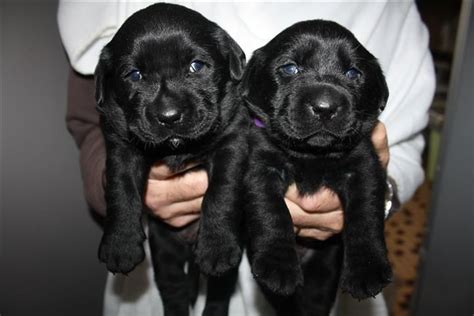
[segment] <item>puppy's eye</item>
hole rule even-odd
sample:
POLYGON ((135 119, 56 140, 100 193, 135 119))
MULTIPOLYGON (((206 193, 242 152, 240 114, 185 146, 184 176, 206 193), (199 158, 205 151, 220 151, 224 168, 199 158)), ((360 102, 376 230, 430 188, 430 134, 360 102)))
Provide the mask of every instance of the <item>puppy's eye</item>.
POLYGON ((300 70, 296 64, 290 63, 292 64, 287 64, 280 67, 281 71, 286 75, 290 75, 290 76, 298 74, 300 70))
POLYGON ((130 75, 128 75, 133 82, 136 82, 142 79, 142 75, 140 71, 138 70, 133 70, 133 71, 128 74, 130 75))
POLYGON ((203 69, 205 65, 202 61, 196 60, 192 62, 189 68, 189 72, 194 73, 198 72, 203 69))
POLYGON ((353 80, 360 78, 362 74, 361 73, 361 72, 353 67, 346 71, 345 76, 350 79, 353 80))

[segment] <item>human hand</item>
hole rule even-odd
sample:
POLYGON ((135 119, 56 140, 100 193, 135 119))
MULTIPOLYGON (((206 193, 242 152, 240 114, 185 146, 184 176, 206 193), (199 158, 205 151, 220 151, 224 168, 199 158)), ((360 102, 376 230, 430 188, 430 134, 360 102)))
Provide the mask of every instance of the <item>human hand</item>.
POLYGON ((387 133, 385 125, 379 120, 377 124, 374 128, 372 132, 371 139, 377 154, 382 165, 385 170, 389 162, 389 158, 390 158, 388 142, 387 133))
POLYGON ((343 227, 343 212, 341 203, 338 197, 334 192, 324 186, 314 194, 305 196, 301 196, 297 189, 296 185, 292 184, 288 189, 285 195, 285 201, 290 212, 293 222, 296 234, 301 237, 308 237, 320 240, 325 240, 336 234, 341 232, 343 227))
POLYGON ((198 164, 191 164, 187 165, 177 173, 173 173, 164 163, 158 162, 151 167, 145 193, 145 205, 151 210, 152 214, 173 227, 182 227, 199 218, 204 194, 208 186, 208 180, 207 173, 203 170, 197 170, 193 169, 198 164))
MULTIPOLYGON (((320 240, 325 240, 342 231, 344 222, 343 211, 341 203, 337 195, 329 189, 324 187, 312 195, 306 196, 300 196, 295 184, 292 184, 288 189, 285 196, 285 201, 289 210, 293 221, 295 232, 298 236, 304 237, 308 237, 320 240)), ((379 121, 373 130, 371 138, 372 142, 383 167, 386 169, 389 161, 389 149, 386 129, 384 124, 379 121)))

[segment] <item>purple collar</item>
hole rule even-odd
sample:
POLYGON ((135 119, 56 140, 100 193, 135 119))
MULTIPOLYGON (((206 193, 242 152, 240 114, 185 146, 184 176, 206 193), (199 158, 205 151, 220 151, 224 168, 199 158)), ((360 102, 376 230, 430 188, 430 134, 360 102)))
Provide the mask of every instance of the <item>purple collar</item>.
POLYGON ((253 121, 256 127, 261 128, 265 128, 265 124, 259 119, 257 118, 253 118, 253 121))

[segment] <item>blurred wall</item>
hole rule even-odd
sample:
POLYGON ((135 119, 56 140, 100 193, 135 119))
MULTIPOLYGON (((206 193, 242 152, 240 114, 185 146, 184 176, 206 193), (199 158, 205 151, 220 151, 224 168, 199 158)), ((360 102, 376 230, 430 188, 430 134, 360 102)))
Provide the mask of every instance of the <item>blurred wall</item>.
POLYGON ((100 229, 92 220, 82 196, 82 186, 78 166, 78 152, 65 127, 66 93, 68 65, 60 40, 56 23, 57 2, 53 1, 18 1, 9 0, 1 2, 1 133, 1 182, 0 245, 1 249, 0 268, 0 315, 5 316, 28 315, 69 315, 100 315, 105 274, 105 268, 99 264, 96 253, 101 234, 100 229))
POLYGON ((474 100, 473 86, 474 78, 474 4, 470 1, 464 1, 461 14, 446 110, 446 120, 443 128, 440 159, 434 183, 426 237, 422 249, 417 291, 414 300, 413 316, 462 315, 474 315, 474 302, 473 279, 474 273, 473 246, 473 216, 474 152, 473 148, 474 140, 473 134, 474 100))

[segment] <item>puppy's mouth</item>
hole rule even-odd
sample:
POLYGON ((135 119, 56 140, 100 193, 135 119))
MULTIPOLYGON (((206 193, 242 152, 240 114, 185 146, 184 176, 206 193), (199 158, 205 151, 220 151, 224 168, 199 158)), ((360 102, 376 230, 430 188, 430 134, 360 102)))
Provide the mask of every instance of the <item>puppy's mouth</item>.
POLYGON ((337 129, 328 127, 324 124, 318 124, 319 126, 315 128, 314 126, 310 129, 306 129, 302 127, 298 128, 298 124, 291 122, 287 116, 273 121, 274 128, 272 129, 278 138, 289 147, 327 147, 339 142, 344 142, 356 137, 360 134, 361 122, 356 120, 337 129))
POLYGON ((190 122, 185 119, 175 125, 166 126, 161 124, 153 124, 151 123, 143 117, 142 117, 133 124, 130 124, 129 128, 133 136, 132 138, 143 144, 146 148, 166 146, 172 150, 179 149, 190 143, 195 143, 200 141, 201 139, 213 134, 220 127, 219 112, 207 112, 206 114, 202 113, 197 117, 200 117, 199 121, 190 122))
POLYGON ((182 138, 178 137, 170 137, 167 141, 168 145, 173 149, 177 149, 179 147, 183 145, 184 141, 182 138))

